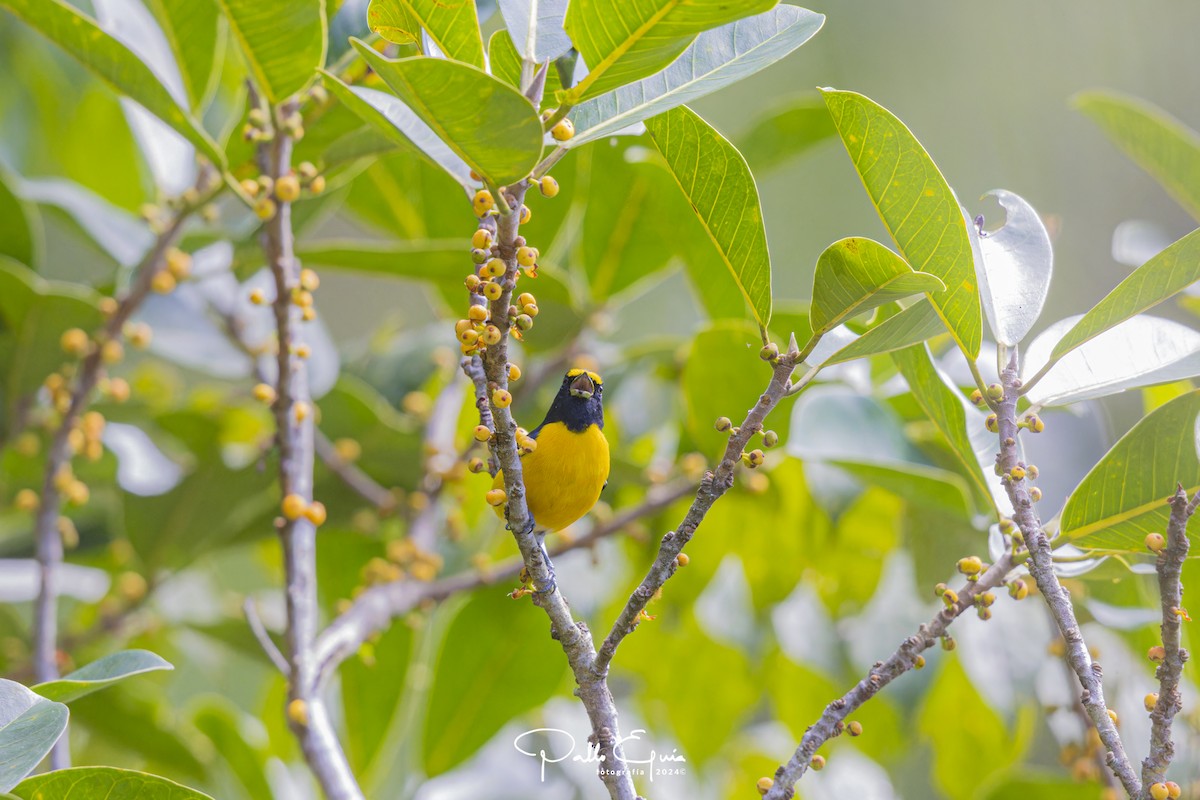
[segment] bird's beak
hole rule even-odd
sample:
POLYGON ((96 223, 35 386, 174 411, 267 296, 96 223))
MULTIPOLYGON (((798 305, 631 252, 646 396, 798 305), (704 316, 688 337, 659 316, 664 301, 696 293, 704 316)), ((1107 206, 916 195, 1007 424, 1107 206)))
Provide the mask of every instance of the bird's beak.
POLYGON ((573 397, 585 399, 590 399, 593 395, 595 391, 595 385, 586 372, 584 372, 574 379, 570 385, 570 392, 573 397))

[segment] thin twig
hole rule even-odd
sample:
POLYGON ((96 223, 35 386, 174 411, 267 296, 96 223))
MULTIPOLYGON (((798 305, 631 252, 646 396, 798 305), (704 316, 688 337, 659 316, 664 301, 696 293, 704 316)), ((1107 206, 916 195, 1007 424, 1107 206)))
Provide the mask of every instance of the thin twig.
POLYGON ((355 464, 341 458, 329 438, 318 428, 314 428, 314 446, 317 457, 351 489, 380 511, 387 512, 394 510, 396 503, 396 496, 355 464))
POLYGON ((1050 609, 1067 649, 1067 659, 1083 690, 1080 699, 1107 750, 1105 760, 1130 797, 1139 797, 1141 785, 1127 755, 1114 721, 1110 716, 1104 699, 1100 664, 1092 659, 1073 610, 1069 594, 1060 582, 1054 570, 1051 546, 1038 516, 1035 512, 1027 478, 1012 478, 1013 468, 1022 467, 1018 445, 1017 405, 1020 389, 1018 354, 1014 347, 1008 364, 1000 375, 1005 397, 996 405, 1000 448, 998 460, 1002 481, 1014 510, 1014 519, 1021 531, 1029 549, 1029 570, 1050 609))
POLYGON ((752 437, 762 430, 765 418, 787 393, 790 387, 789 379, 795 367, 797 353, 790 352, 777 358, 767 390, 759 398, 729 441, 722 459, 714 471, 707 473, 683 521, 676 531, 667 533, 662 539, 657 556, 645 577, 631 595, 598 651, 594 669, 597 676, 604 676, 620 642, 635 628, 645 607, 678 567, 677 558, 694 534, 713 504, 733 486, 735 469, 752 437))
MULTIPOLYGON (((478 411, 481 424, 495 432, 495 426, 488 397, 487 380, 481 360, 474 357, 464 357, 461 362, 462 370, 472 382, 475 399, 475 405, 478 411)), ((487 461, 489 474, 494 477, 499 470, 499 464, 494 450, 489 448, 487 461)))
POLYGON ((957 602, 940 610, 929 623, 922 624, 916 634, 904 640, 896 651, 885 661, 875 663, 867 675, 851 690, 828 705, 818 720, 808 728, 790 760, 776 770, 773 784, 764 800, 788 800, 794 796, 794 785, 808 769, 817 751, 825 742, 842 732, 846 718, 896 678, 916 667, 920 654, 934 645, 946 632, 951 623, 972 606, 979 595, 999 586, 1015 565, 1011 553, 1006 553, 974 582, 969 582, 959 590, 957 602))
POLYGON ((1190 654, 1180 646, 1183 609, 1182 567, 1190 549, 1186 526, 1200 501, 1200 492, 1189 502, 1185 489, 1180 485, 1170 501, 1171 511, 1167 529, 1167 543, 1156 562, 1162 610, 1161 635, 1165 654, 1155 673, 1160 685, 1157 702, 1150 716, 1152 725, 1149 753, 1142 763, 1142 785, 1147 797, 1151 785, 1162 782, 1174 756, 1174 744, 1170 735, 1174 718, 1182 706, 1179 688, 1183 667, 1190 654))
POLYGON ((243 605, 244 614, 253 634, 268 657, 281 673, 286 677, 290 674, 290 667, 286 658, 278 648, 266 628, 258 612, 257 606, 254 599, 247 597, 243 605))
MULTIPOLYGON (((454 595, 516 578, 524 567, 524 561, 519 557, 515 557, 477 571, 462 572, 430 583, 422 583, 407 578, 373 587, 362 593, 350 608, 336 618, 319 636, 315 648, 322 683, 328 679, 340 663, 358 651, 362 644, 389 626, 395 619, 408 613, 428 602, 437 602, 454 595)), ((609 521, 594 525, 588 533, 578 538, 565 539, 548 550, 552 559, 574 550, 587 548, 621 531, 637 520, 656 514, 694 491, 694 482, 682 481, 650 492, 642 503, 617 512, 609 521)))
MULTIPOLYGON (((196 185, 206 193, 198 202, 186 205, 173 215, 135 270, 133 282, 98 335, 91 351, 80 365, 67 409, 54 436, 48 452, 35 526, 39 572, 39 589, 34 608, 33 633, 33 657, 35 678, 39 683, 58 679, 58 570, 65 556, 59 527, 61 495, 57 478, 73 457, 69 437, 91 400, 91 396, 104 371, 103 343, 120 338, 124 325, 151 292, 154 277, 165 265, 165 254, 176 242, 188 217, 201 205, 211 199, 219 188, 208 186, 211 169, 201 168, 196 185)), ((62 769, 70 766, 70 754, 67 736, 62 736, 51 754, 51 769, 62 769)))
POLYGON ((408 528, 408 537, 420 550, 431 551, 436 547, 439 522, 442 518, 442 505, 439 501, 446 485, 445 470, 439 469, 435 461, 454 450, 455 423, 460 412, 463 383, 462 375, 456 371, 435 400, 426 426, 422 449, 425 455, 424 474, 419 485, 419 492, 424 495, 424 505, 417 511, 408 528))
MULTIPOLYGON (((313 648, 317 632, 319 613, 316 580, 316 526, 304 514, 292 519, 282 518, 278 527, 283 553, 286 588, 288 686, 288 722, 328 800, 363 800, 363 796, 339 743, 319 692, 313 648)), ((284 496, 297 495, 308 505, 313 501, 314 429, 306 363, 295 352, 301 341, 299 308, 293 303, 293 293, 300 285, 299 265, 294 257, 290 202, 278 202, 276 212, 263 226, 262 247, 275 282, 276 295, 273 304, 278 340, 276 395, 273 410, 275 415, 281 492, 284 496)), ((258 145, 257 159, 260 171, 275 181, 291 172, 292 138, 280 125, 272 141, 258 145)), ((275 110, 280 121, 296 111, 296 101, 287 101, 275 110)))

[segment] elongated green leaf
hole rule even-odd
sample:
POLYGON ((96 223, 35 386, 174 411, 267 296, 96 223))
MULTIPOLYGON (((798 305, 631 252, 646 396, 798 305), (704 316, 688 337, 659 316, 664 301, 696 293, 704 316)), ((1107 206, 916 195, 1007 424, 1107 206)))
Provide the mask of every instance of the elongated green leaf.
POLYGON ((506 185, 527 176, 540 159, 543 145, 542 124, 533 105, 512 86, 467 64, 421 56, 397 60, 385 58, 357 38, 351 42, 368 63, 411 110, 475 171, 499 185, 506 185))
MULTIPOLYGON (((977 490, 981 498, 991 498, 991 493, 969 438, 967 428, 968 420, 963 398, 943 380, 932 361, 927 346, 921 344, 892 352, 892 358, 907 382, 918 404, 949 445, 964 474, 977 490)), ((983 425, 983 419, 972 419, 971 424, 983 425)))
MULTIPOLYGON (((577 132, 566 146, 574 147, 615 133, 621 129, 718 90, 765 68, 785 57, 815 35, 824 23, 825 16, 795 6, 781 5, 772 10, 703 32, 666 70, 583 103, 570 114, 577 132)), ((822 108, 821 116, 825 126, 832 135, 827 115, 822 108)))
POLYGON ((0 678, 0 792, 12 790, 25 776, 35 769, 65 730, 69 714, 67 706, 43 698, 20 684, 0 678))
POLYGON ((484 68, 484 52, 474 0, 371 0, 366 15, 371 29, 385 39, 398 44, 421 43, 421 29, 426 31, 438 49, 448 57, 480 68, 484 68))
POLYGON ((680 106, 648 122, 647 127, 656 146, 663 155, 678 184, 704 226, 761 326, 767 325, 771 315, 771 266, 757 187, 745 161, 734 147, 714 129, 686 106, 680 106))
POLYGON ((742 4, 716 0, 573 0, 566 13, 565 29, 589 68, 589 73, 578 85, 565 93, 563 101, 574 104, 658 72, 673 62, 692 42, 698 34, 740 18, 769 10, 778 0, 748 0, 742 4))
POLYGON ((225 37, 221 36, 220 13, 215 0, 146 0, 147 5, 157 20, 176 60, 191 107, 195 110, 201 109, 215 87, 218 72, 217 68, 223 58, 225 37))
POLYGON ((912 502, 967 518, 971 516, 971 503, 968 486, 960 476, 952 472, 923 465, 896 461, 835 459, 825 462, 845 470, 870 485, 878 486, 912 502))
POLYGON ((927 273, 914 272, 906 262, 882 244, 862 237, 850 237, 831 244, 820 256, 815 270, 810 317, 814 332, 823 334, 856 315, 893 301, 916 294, 944 291, 945 286, 940 279, 927 273))
POLYGON ((542 704, 555 692, 567 664, 545 635, 545 622, 532 609, 509 602, 503 592, 485 590, 473 594, 448 627, 434 676, 424 728, 424 771, 431 776, 441 774, 465 760, 514 717, 542 704), (487 652, 486 668, 481 668, 474 655, 487 652))
POLYGON ((958 345, 972 359, 978 356, 982 338, 982 313, 971 245, 966 224, 955 196, 931 158, 904 124, 889 111, 858 93, 824 89, 823 93, 833 121, 873 203, 904 257, 915 270, 931 273, 943 280, 947 290, 929 296, 958 345))
POLYGON ((571 46, 571 41, 564 29, 564 20, 568 5, 567 0, 499 0, 499 7, 512 42, 521 56, 537 64, 554 59, 566 52, 571 46))
MULTIPOLYGON (((519 88, 522 76, 523 65, 521 56, 514 45, 510 36, 504 31, 497 31, 490 37, 488 50, 490 72, 513 87, 519 88)), ((539 64, 537 70, 548 69, 542 101, 542 108, 553 107, 555 95, 562 87, 561 78, 553 65, 543 66, 539 64)), ((574 139, 567 143, 573 143, 574 139)))
POLYGON ((466 189, 474 185, 470 178, 470 167, 424 122, 411 109, 390 93, 363 87, 350 87, 329 72, 323 72, 325 84, 340 101, 391 142, 407 149, 415 149, 432 163, 444 169, 466 189))
POLYGON ((1133 552, 1145 552, 1144 538, 1150 532, 1164 533, 1170 511, 1167 501, 1181 482, 1191 495, 1200 487, 1200 459, 1196 454, 1200 443, 1196 423, 1200 408, 1200 390, 1193 390, 1163 405, 1143 419, 1121 438, 1083 479, 1067 500, 1061 515, 1060 532, 1082 547, 1133 552))
POLYGON ((1071 104, 1094 121, 1121 150, 1159 182, 1174 199, 1199 222, 1200 220, 1200 134, 1155 105, 1140 99, 1108 91, 1092 91, 1075 95, 1071 104))
POLYGON ((739 149, 758 174, 773 168, 802 155, 811 148, 837 135, 824 102, 818 97, 807 97, 797 100, 792 100, 762 115, 738 141, 739 149))
POLYGON ((1050 357, 1053 362, 1077 347, 1118 324, 1157 305, 1200 279, 1200 228, 1178 240, 1133 272, 1079 320, 1056 345, 1050 357))
POLYGON ((174 669, 171 664, 154 653, 144 650, 129 650, 112 654, 89 664, 57 680, 33 686, 33 690, 47 699, 66 703, 100 690, 129 677, 149 672, 174 669))
POLYGON ((182 135, 215 164, 223 166, 225 162, 224 154, 205 130, 171 95, 150 69, 127 48, 109 35, 91 18, 61 0, 0 0, 0 7, 5 8, 59 46, 120 93, 129 97, 182 135))
POLYGON ((77 767, 44 774, 27 779, 14 789, 13 793, 23 800, 122 800, 213 800, 210 796, 163 778, 136 771, 109 767, 77 767))
POLYGON ((823 363, 828 366, 856 359, 894 351, 914 345, 946 332, 945 325, 927 299, 919 302, 880 323, 837 351, 823 363))
POLYGON ((4 171, 0 169, 0 256, 6 256, 35 269, 39 266, 42 249, 40 219, 36 206, 27 202, 14 193, 13 187, 4 171))
POLYGON ((261 91, 273 102, 280 102, 301 90, 325 63, 328 30, 324 0, 218 0, 225 12, 250 70, 261 91))

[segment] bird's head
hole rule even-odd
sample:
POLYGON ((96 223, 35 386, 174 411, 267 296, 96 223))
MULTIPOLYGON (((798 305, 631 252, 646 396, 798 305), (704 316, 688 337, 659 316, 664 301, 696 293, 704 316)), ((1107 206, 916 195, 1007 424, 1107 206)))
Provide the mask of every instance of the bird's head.
POLYGON ((546 422, 563 422, 572 430, 581 431, 593 424, 603 428, 603 382, 601 377, 595 372, 577 368, 568 371, 565 376, 546 418, 546 422))

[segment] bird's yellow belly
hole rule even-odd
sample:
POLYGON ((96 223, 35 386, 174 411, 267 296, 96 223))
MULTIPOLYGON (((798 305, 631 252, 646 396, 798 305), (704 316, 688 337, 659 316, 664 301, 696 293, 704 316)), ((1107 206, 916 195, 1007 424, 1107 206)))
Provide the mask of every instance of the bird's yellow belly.
MULTIPOLYGON (((538 529, 550 531, 561 530, 581 518, 595 505, 608 478, 610 464, 608 443, 601 429, 593 424, 581 433, 574 433, 561 423, 553 423, 544 426, 538 435, 536 449, 521 460, 529 507, 538 529)), ((497 474, 493 486, 503 487, 503 472, 497 474)), ((496 507, 497 514, 503 515, 503 507, 496 507)))

